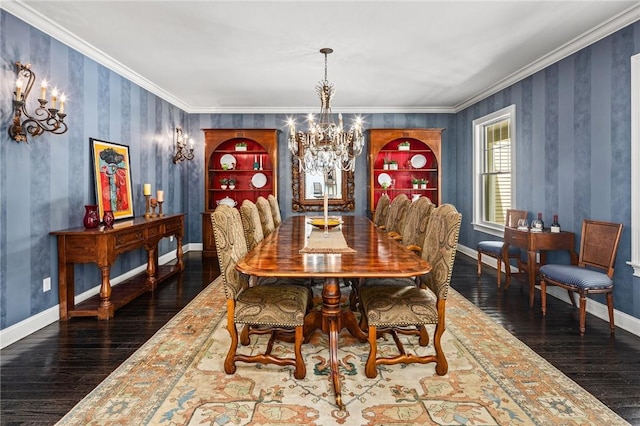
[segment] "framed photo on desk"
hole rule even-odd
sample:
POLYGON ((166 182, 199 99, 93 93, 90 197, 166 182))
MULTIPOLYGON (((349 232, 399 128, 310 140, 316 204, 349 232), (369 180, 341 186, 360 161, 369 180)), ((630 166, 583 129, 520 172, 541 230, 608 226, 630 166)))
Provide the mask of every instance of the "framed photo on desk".
POLYGON ((90 138, 92 151, 93 169, 96 197, 96 204, 98 205, 100 218, 103 218, 105 210, 112 210, 115 220, 134 217, 132 193, 129 147, 111 142, 90 138))

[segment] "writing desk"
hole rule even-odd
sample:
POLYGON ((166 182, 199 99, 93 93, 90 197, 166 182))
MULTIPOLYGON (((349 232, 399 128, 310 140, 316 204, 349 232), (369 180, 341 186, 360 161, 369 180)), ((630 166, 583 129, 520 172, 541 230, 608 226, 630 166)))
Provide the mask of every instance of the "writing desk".
POLYGON ((310 332, 318 328, 329 334, 330 367, 333 386, 337 405, 343 410, 338 367, 338 334, 342 328, 346 328, 362 341, 367 341, 367 334, 360 329, 354 313, 350 310, 340 308, 341 294, 338 278, 397 277, 412 277, 430 272, 431 266, 423 259, 390 238, 365 217, 344 216, 341 229, 348 246, 356 251, 355 253, 327 254, 312 254, 299 252, 304 246, 310 231, 307 216, 294 216, 286 220, 242 259, 237 264, 237 270, 248 275, 262 277, 323 278, 322 299, 322 309, 311 311, 305 319, 304 333, 307 337, 310 332))
POLYGON ((113 317, 115 310, 147 291, 154 290, 159 282, 174 274, 184 270, 182 243, 184 228, 183 220, 184 214, 178 214, 154 218, 138 218, 115 223, 113 229, 106 229, 102 226, 94 229, 76 228, 50 232, 57 237, 58 259, 58 281, 60 320, 67 320, 71 317, 82 316, 96 316, 101 320, 113 317), (147 252, 148 261, 146 273, 138 275, 112 288, 110 281, 110 269, 119 254, 143 247, 147 252), (102 280, 99 294, 75 306, 74 263, 96 263, 101 271, 102 280), (175 265, 158 267, 157 245, 160 239, 175 235, 177 243, 177 261, 175 265))
POLYGON ((577 265, 578 259, 574 249, 575 234, 571 232, 562 231, 558 233, 551 233, 548 229, 541 232, 532 232, 510 227, 505 227, 504 233, 503 259, 505 264, 506 274, 505 290, 509 287, 511 276, 508 255, 509 246, 512 245, 527 251, 527 269, 529 289, 529 296, 530 308, 533 307, 537 269, 536 254, 540 251, 540 264, 546 264, 546 251, 563 250, 568 251, 571 258, 571 263, 577 265))

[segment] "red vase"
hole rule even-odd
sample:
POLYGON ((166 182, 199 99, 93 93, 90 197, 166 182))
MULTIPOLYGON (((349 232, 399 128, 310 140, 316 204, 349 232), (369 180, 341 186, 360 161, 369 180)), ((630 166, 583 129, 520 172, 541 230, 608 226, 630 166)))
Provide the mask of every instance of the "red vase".
POLYGON ((96 228, 100 225, 100 220, 98 210, 98 205, 85 205, 85 214, 83 220, 83 224, 86 229, 91 229, 96 228))
POLYGON ((114 215, 112 210, 105 210, 104 213, 103 218, 103 222, 106 230, 107 229, 112 229, 115 218, 114 220, 114 215))

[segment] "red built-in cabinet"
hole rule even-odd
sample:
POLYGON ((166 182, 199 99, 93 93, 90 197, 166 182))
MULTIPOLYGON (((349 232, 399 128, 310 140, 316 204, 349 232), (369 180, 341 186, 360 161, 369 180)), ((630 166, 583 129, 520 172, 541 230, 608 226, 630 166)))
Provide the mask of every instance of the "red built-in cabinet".
POLYGON ((410 199, 416 194, 428 197, 436 206, 441 204, 441 137, 443 129, 369 129, 369 164, 370 168, 369 197, 369 212, 373 212, 381 195, 386 192, 392 199, 400 193, 405 193, 410 199), (426 181, 426 185, 418 183, 416 188, 413 181, 426 181), (384 182, 389 182, 389 188, 382 187, 384 182))
POLYGON ((220 201, 236 203, 238 208, 244 199, 248 199, 255 202, 260 195, 266 198, 270 194, 277 195, 277 146, 279 129, 204 129, 205 141, 205 211, 202 215, 203 237, 203 257, 216 257, 215 242, 211 226, 210 213, 215 210, 220 201), (235 180, 235 187, 231 188, 228 182, 224 188, 222 179, 235 180))

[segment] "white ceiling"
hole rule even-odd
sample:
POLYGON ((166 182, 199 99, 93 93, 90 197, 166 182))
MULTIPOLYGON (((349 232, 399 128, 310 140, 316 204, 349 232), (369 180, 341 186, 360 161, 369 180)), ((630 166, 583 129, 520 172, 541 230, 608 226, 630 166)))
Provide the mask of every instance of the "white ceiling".
POLYGON ((328 56, 328 79, 337 89, 332 105, 334 112, 437 112, 456 111, 631 23, 640 19, 640 1, 596 1, 252 1, 23 1, 1 0, 1 7, 190 113, 202 112, 274 113, 315 112, 320 109, 314 86, 324 77, 324 58, 319 48, 331 47, 335 52, 328 56))

